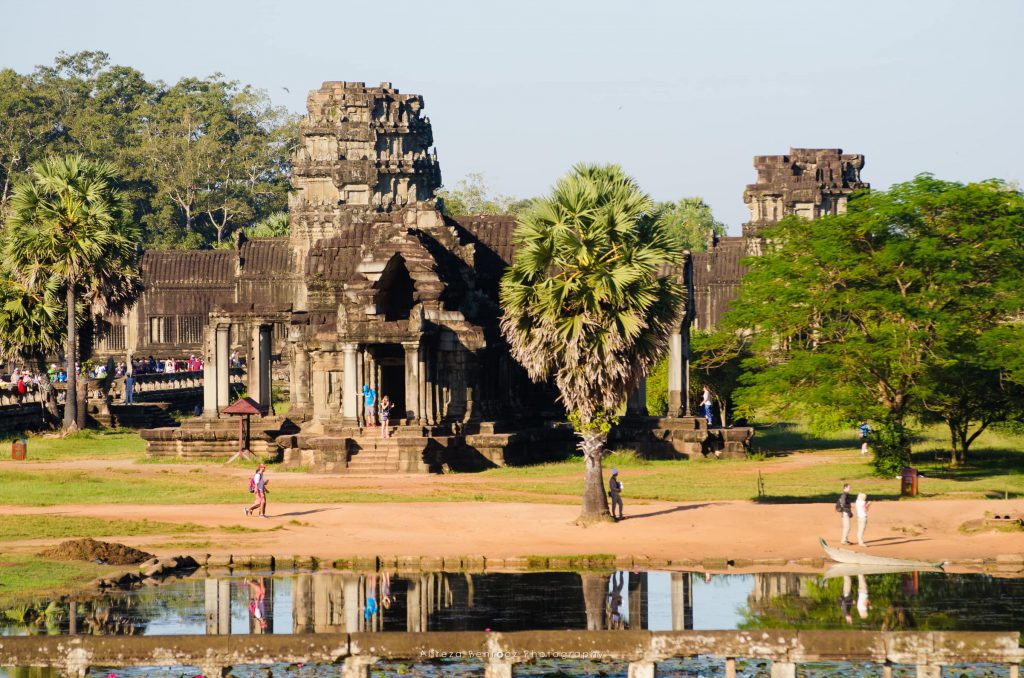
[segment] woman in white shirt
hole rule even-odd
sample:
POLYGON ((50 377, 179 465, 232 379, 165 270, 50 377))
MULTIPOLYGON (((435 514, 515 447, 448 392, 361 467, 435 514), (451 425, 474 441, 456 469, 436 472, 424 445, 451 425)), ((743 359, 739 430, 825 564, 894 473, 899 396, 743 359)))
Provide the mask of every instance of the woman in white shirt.
POLYGON ((855 503, 855 511, 858 523, 857 531, 858 539, 859 546, 867 546, 864 542, 864 534, 868 518, 868 508, 870 504, 865 493, 859 493, 855 503))

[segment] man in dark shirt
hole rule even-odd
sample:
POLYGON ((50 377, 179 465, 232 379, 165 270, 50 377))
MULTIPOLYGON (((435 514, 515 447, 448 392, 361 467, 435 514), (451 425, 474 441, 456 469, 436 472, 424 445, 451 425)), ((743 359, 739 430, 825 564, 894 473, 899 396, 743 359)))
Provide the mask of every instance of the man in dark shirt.
POLYGON ((849 536, 851 526, 852 508, 849 497, 850 489, 850 484, 844 484, 842 493, 837 502, 837 508, 842 516, 842 527, 841 544, 850 545, 849 536))
POLYGON ((612 468, 612 474, 609 483, 609 493, 612 504, 611 509, 612 517, 617 521, 623 519, 623 503, 621 497, 622 484, 618 479, 618 468, 612 468), (618 506, 618 516, 616 516, 615 506, 618 506))

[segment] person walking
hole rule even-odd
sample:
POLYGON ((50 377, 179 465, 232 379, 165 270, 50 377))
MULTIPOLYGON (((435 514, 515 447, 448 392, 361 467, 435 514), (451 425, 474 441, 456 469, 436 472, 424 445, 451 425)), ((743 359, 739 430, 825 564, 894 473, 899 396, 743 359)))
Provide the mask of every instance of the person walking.
POLYGON ((852 508, 849 497, 850 485, 844 483, 842 493, 836 503, 836 510, 842 514, 842 530, 840 543, 844 545, 849 545, 849 535, 851 527, 852 508))
POLYGON ((623 488, 623 484, 618 480, 618 468, 612 468, 612 474, 609 483, 609 494, 612 502, 611 511, 613 519, 617 522, 623 519, 623 503, 621 497, 621 492, 623 488), (616 505, 618 508, 618 516, 616 516, 616 505))
POLYGON ((713 423, 713 417, 712 410, 713 404, 711 392, 708 386, 704 384, 701 405, 708 427, 711 427, 713 423))
POLYGON ((259 509, 259 517, 266 518, 266 497, 268 481, 266 478, 266 469, 265 464, 260 463, 250 481, 250 492, 255 494, 254 503, 245 509, 245 514, 250 517, 256 509, 259 509))
POLYGON ((380 414, 382 430, 381 431, 381 438, 386 438, 390 437, 389 424, 390 412, 393 407, 393 403, 391 402, 389 397, 386 395, 381 398, 380 405, 380 414))
POLYGON ((855 506, 858 524, 857 531, 858 544, 863 547, 867 546, 864 541, 864 534, 868 520, 868 509, 870 504, 865 493, 859 493, 856 500, 855 506))
POLYGON ((859 430, 861 443, 861 454, 865 455, 869 452, 868 442, 869 436, 871 432, 871 428, 866 420, 863 420, 859 426, 859 430))

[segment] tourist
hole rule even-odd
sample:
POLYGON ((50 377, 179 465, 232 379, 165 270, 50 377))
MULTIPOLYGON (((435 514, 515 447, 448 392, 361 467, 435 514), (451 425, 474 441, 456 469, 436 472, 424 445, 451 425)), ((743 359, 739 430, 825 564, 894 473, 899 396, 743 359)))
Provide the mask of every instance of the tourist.
POLYGON ((381 435, 382 438, 386 438, 390 437, 389 426, 390 413, 393 405, 389 397, 386 395, 382 397, 380 404, 380 413, 382 430, 381 435))
POLYGON ((840 605, 841 613, 845 622, 849 625, 853 624, 852 610, 854 601, 852 594, 852 577, 844 574, 843 579, 842 593, 840 599, 840 605))
POLYGON ((259 631, 261 632, 267 628, 268 624, 265 617, 265 609, 266 587, 262 577, 255 580, 245 579, 250 589, 250 597, 249 610, 252 617, 256 620, 259 631))
POLYGON ((381 580, 380 603, 384 609, 389 609, 391 605, 392 599, 390 593, 390 574, 386 571, 381 573, 381 580))
POLYGON ((612 589, 608 594, 609 599, 608 604, 609 615, 608 626, 609 630, 616 630, 621 629, 625 626, 621 609, 623 601, 624 574, 620 571, 616 571, 612 576, 611 581, 612 589))
POLYGON ((373 615, 377 613, 378 609, 376 588, 377 590, 377 579, 376 574, 371 574, 367 576, 366 591, 366 604, 364 610, 364 620, 369 621, 373 615))
POLYGON ((368 426, 372 427, 376 426, 375 408, 376 402, 376 392, 369 385, 364 384, 360 395, 363 397, 365 410, 365 421, 368 426))
POLYGON ((230 366, 233 368, 241 368, 241 363, 238 352, 235 350, 233 350, 230 355, 230 366))
POLYGON ((259 517, 266 518, 266 497, 268 481, 265 476, 266 470, 265 464, 260 463, 250 481, 250 492, 255 494, 255 499, 253 505, 245 509, 245 514, 250 517, 255 509, 259 509, 259 517))
POLYGON ((126 368, 124 386, 124 404, 132 404, 134 401, 134 385, 135 385, 133 361, 129 360, 126 368))
POLYGON ((867 455, 869 450, 868 443, 869 436, 871 432, 871 428, 866 420, 863 420, 859 426, 859 430, 861 443, 861 455, 867 455))
POLYGON ((21 405, 26 395, 27 389, 23 375, 19 375, 17 380, 16 387, 16 392, 17 396, 18 404, 21 405))
POLYGON ((843 491, 836 503, 836 510, 842 514, 842 532, 840 544, 849 545, 849 535, 851 526, 852 509, 849 498, 850 486, 848 483, 843 485, 843 491))
POLYGON ((713 404, 711 392, 708 386, 704 384, 701 405, 708 427, 711 427, 713 423, 713 417, 712 410, 713 404))
POLYGON ((618 480, 618 468, 612 468, 612 474, 609 481, 609 494, 612 502, 611 511, 613 519, 617 522, 623 519, 623 503, 621 497, 621 492, 623 488, 623 484, 618 480), (618 516, 616 516, 616 505, 618 508, 618 516))
POLYGON ((857 497, 855 504, 858 526, 857 536, 859 546, 866 546, 864 539, 864 534, 868 519, 868 508, 870 504, 865 493, 860 493, 857 497))
POLYGON ((858 593, 856 606, 858 611, 859 617, 863 620, 867 619, 870 606, 868 586, 865 575, 857 574, 858 582, 858 593))

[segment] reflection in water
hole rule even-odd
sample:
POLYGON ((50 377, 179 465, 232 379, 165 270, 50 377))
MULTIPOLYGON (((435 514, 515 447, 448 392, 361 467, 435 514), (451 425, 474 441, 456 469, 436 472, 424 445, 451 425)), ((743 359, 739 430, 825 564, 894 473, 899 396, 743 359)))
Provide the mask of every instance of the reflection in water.
POLYGON ((938 573, 849 575, 833 578, 785 573, 704 576, 683 572, 618 572, 610 573, 547 572, 519 574, 328 572, 242 578, 186 579, 160 586, 72 601, 37 601, 0 610, 0 633, 8 635, 45 634, 138 635, 185 634, 272 634, 375 631, 500 631, 582 629, 704 630, 746 628, 854 628, 888 630, 1021 630, 1024 625, 1024 580, 938 573))

